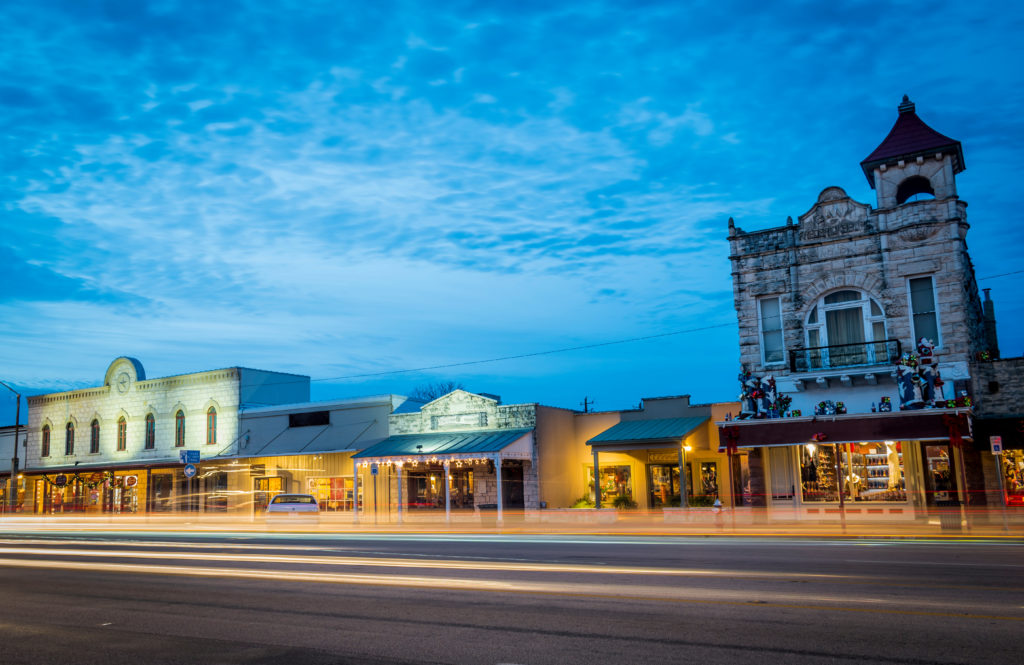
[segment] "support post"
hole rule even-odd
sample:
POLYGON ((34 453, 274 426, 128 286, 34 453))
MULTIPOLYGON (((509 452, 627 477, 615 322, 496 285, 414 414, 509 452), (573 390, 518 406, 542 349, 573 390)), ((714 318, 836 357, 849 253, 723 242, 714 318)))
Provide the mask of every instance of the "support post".
POLYGON ((497 525, 500 526, 503 524, 503 492, 501 476, 501 461, 500 454, 496 454, 494 457, 496 476, 496 482, 497 486, 496 490, 497 500, 497 525))
POLYGON ((678 452, 679 481, 680 495, 680 508, 688 508, 687 494, 688 484, 688 479, 686 475, 685 458, 685 445, 681 443, 678 452))
POLYGON ((598 459, 598 451, 596 447, 592 447, 593 463, 593 477, 595 497, 595 509, 601 509, 602 505, 600 482, 600 471, 598 459))
POLYGON ((450 488, 450 462, 445 460, 444 465, 445 502, 445 517, 446 523, 450 523, 451 519, 450 488))
POLYGON ((398 524, 403 524, 403 503, 402 480, 402 466, 400 463, 395 465, 397 477, 397 502, 398 524))
POLYGON ((11 462, 11 474, 8 486, 9 509, 11 514, 15 513, 17 506, 17 479, 19 467, 18 449, 20 434, 20 394, 4 382, 0 382, 0 384, 16 395, 16 418, 13 451, 11 462))
POLYGON ((357 461, 353 457, 352 461, 353 467, 353 524, 359 524, 359 503, 358 499, 359 495, 359 466, 357 461))
POLYGON ((835 454, 836 479, 838 491, 839 505, 841 528, 842 532, 846 533, 846 520, 844 499, 845 487, 845 479, 841 461, 841 448, 839 444, 834 444, 835 454))

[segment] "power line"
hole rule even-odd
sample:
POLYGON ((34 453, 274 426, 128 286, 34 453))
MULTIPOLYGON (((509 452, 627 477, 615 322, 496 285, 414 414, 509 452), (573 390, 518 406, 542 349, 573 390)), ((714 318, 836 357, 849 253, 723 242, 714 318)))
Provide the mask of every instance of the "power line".
POLYGON ((993 279, 995 278, 1024 273, 1024 270, 1019 270, 998 274, 975 278, 979 281, 987 279, 993 279))
POLYGON ((311 381, 334 381, 418 372, 474 365, 520 359, 609 346, 661 338, 678 335, 733 326, 733 322, 707 326, 637 337, 583 345, 494 358, 452 363, 430 366, 333 377, 315 379, 311 381))

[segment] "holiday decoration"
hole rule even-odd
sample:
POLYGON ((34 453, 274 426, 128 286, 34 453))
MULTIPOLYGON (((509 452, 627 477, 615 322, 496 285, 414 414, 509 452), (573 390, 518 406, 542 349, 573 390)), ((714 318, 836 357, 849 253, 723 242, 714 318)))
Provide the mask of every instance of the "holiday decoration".
POLYGON ((846 414, 847 412, 844 402, 838 401, 835 406, 835 410, 836 414, 846 414))
POLYGON ((741 409, 737 419, 771 419, 783 417, 792 401, 790 397, 778 394, 776 383, 771 374, 762 379, 754 376, 749 371, 743 370, 738 376, 741 386, 741 393, 739 397, 741 409))
POLYGON ((890 397, 886 396, 882 396, 880 399, 879 406, 878 408, 879 412, 892 412, 892 406, 890 397))
POLYGON ((837 404, 831 400, 825 400, 818 403, 815 408, 815 415, 837 415, 837 404))
POLYGON ((821 432, 817 432, 811 436, 811 440, 815 442, 821 442, 826 441, 828 437, 825 433, 821 432))
POLYGON ((936 407, 936 400, 941 405, 943 399, 942 388, 943 384, 937 367, 934 362, 934 345, 932 341, 922 336, 918 342, 917 350, 919 355, 919 359, 917 371, 918 379, 921 389, 924 405, 928 407, 936 407))

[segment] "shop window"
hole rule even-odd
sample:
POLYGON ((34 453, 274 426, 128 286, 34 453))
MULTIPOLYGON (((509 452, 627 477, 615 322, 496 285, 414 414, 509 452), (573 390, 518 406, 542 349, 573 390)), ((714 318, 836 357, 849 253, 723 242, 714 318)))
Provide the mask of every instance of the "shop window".
POLYGON ((66 426, 65 455, 74 455, 74 446, 75 430, 73 422, 68 422, 66 426))
POLYGON ((45 425, 42 429, 41 436, 41 449, 40 451, 41 457, 50 457, 50 439, 51 431, 49 425, 45 425))
POLYGON ((1004 479, 1004 490, 1006 494, 1006 506, 1024 507, 1024 450, 1005 450, 1003 455, 997 457, 1001 466, 1004 479))
POLYGON ((910 279, 908 283, 915 347, 917 341, 924 337, 932 341, 938 348, 941 344, 934 288, 932 276, 910 279))
POLYGON ((795 483, 792 460, 788 447, 769 447, 767 452, 771 483, 770 484, 771 497, 773 501, 782 501, 793 500, 795 493, 795 483))
POLYGON ((884 363, 896 360, 889 357, 884 342, 886 338, 886 326, 884 312, 876 301, 860 291, 847 289, 830 293, 821 298, 811 309, 806 322, 807 364, 809 369, 884 363))
POLYGON ((703 503, 707 503, 719 498, 718 470, 716 462, 700 462, 700 494, 703 499, 703 503))
POLYGON ((89 450, 90 454, 95 454, 100 452, 100 426, 98 420, 94 419, 91 424, 90 429, 90 448, 89 450))
POLYGON ((780 297, 760 299, 759 304, 759 312, 761 335, 762 359, 764 364, 775 364, 784 362, 784 349, 780 297))
MULTIPOLYGON (((616 498, 622 496, 632 500, 633 496, 631 477, 631 467, 626 465, 600 467, 600 484, 602 504, 609 507, 616 498)), ((587 474, 588 490, 592 501, 594 498, 594 483, 593 466, 587 466, 587 474)))
POLYGON ((123 416, 119 418, 117 426, 117 451, 126 451, 127 427, 126 419, 123 416))
POLYGON ((184 447, 185 443, 185 417, 183 411, 179 410, 176 414, 175 419, 175 447, 184 447))
POLYGON ((844 496, 854 501, 906 501, 906 491, 902 446, 898 441, 845 444, 842 453, 844 473, 844 496))
POLYGON ((206 441, 207 445, 211 445, 216 444, 217 436, 217 413, 215 407, 210 407, 207 413, 207 437, 206 441))
POLYGON ((144 448, 150 450, 155 448, 155 417, 151 414, 147 414, 145 421, 145 431, 144 448))
POLYGON ((838 501, 838 488, 836 474, 836 466, 835 445, 819 445, 811 443, 800 447, 800 468, 802 497, 804 502, 838 501))

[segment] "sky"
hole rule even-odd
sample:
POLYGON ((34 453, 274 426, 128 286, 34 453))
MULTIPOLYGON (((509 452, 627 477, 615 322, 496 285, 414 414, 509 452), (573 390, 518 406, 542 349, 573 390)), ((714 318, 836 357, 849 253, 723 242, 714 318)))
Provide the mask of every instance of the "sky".
MULTIPOLYGON (((1020 269, 1019 177, 1023 171, 1024 9, 1018 3, 750 2, 268 2, 34 2, 0 3, 0 234, 0 378, 26 395, 101 385, 106 367, 117 356, 137 357, 150 378, 234 366, 308 374, 314 400, 410 391, 425 382, 449 380, 514 401, 578 408, 585 397, 599 410, 633 407, 644 397, 690 394, 695 403, 735 399, 739 352, 726 237, 729 216, 746 231, 779 226, 807 211, 826 186, 839 185, 860 202, 876 203, 859 164, 887 135, 905 93, 928 125, 963 142, 967 170, 958 177, 959 195, 969 203, 970 249, 982 287, 993 288, 1003 356, 1024 354, 1024 274, 1002 275, 1020 269)), ((14 422, 13 397, 0 390, 0 424, 14 422)))

